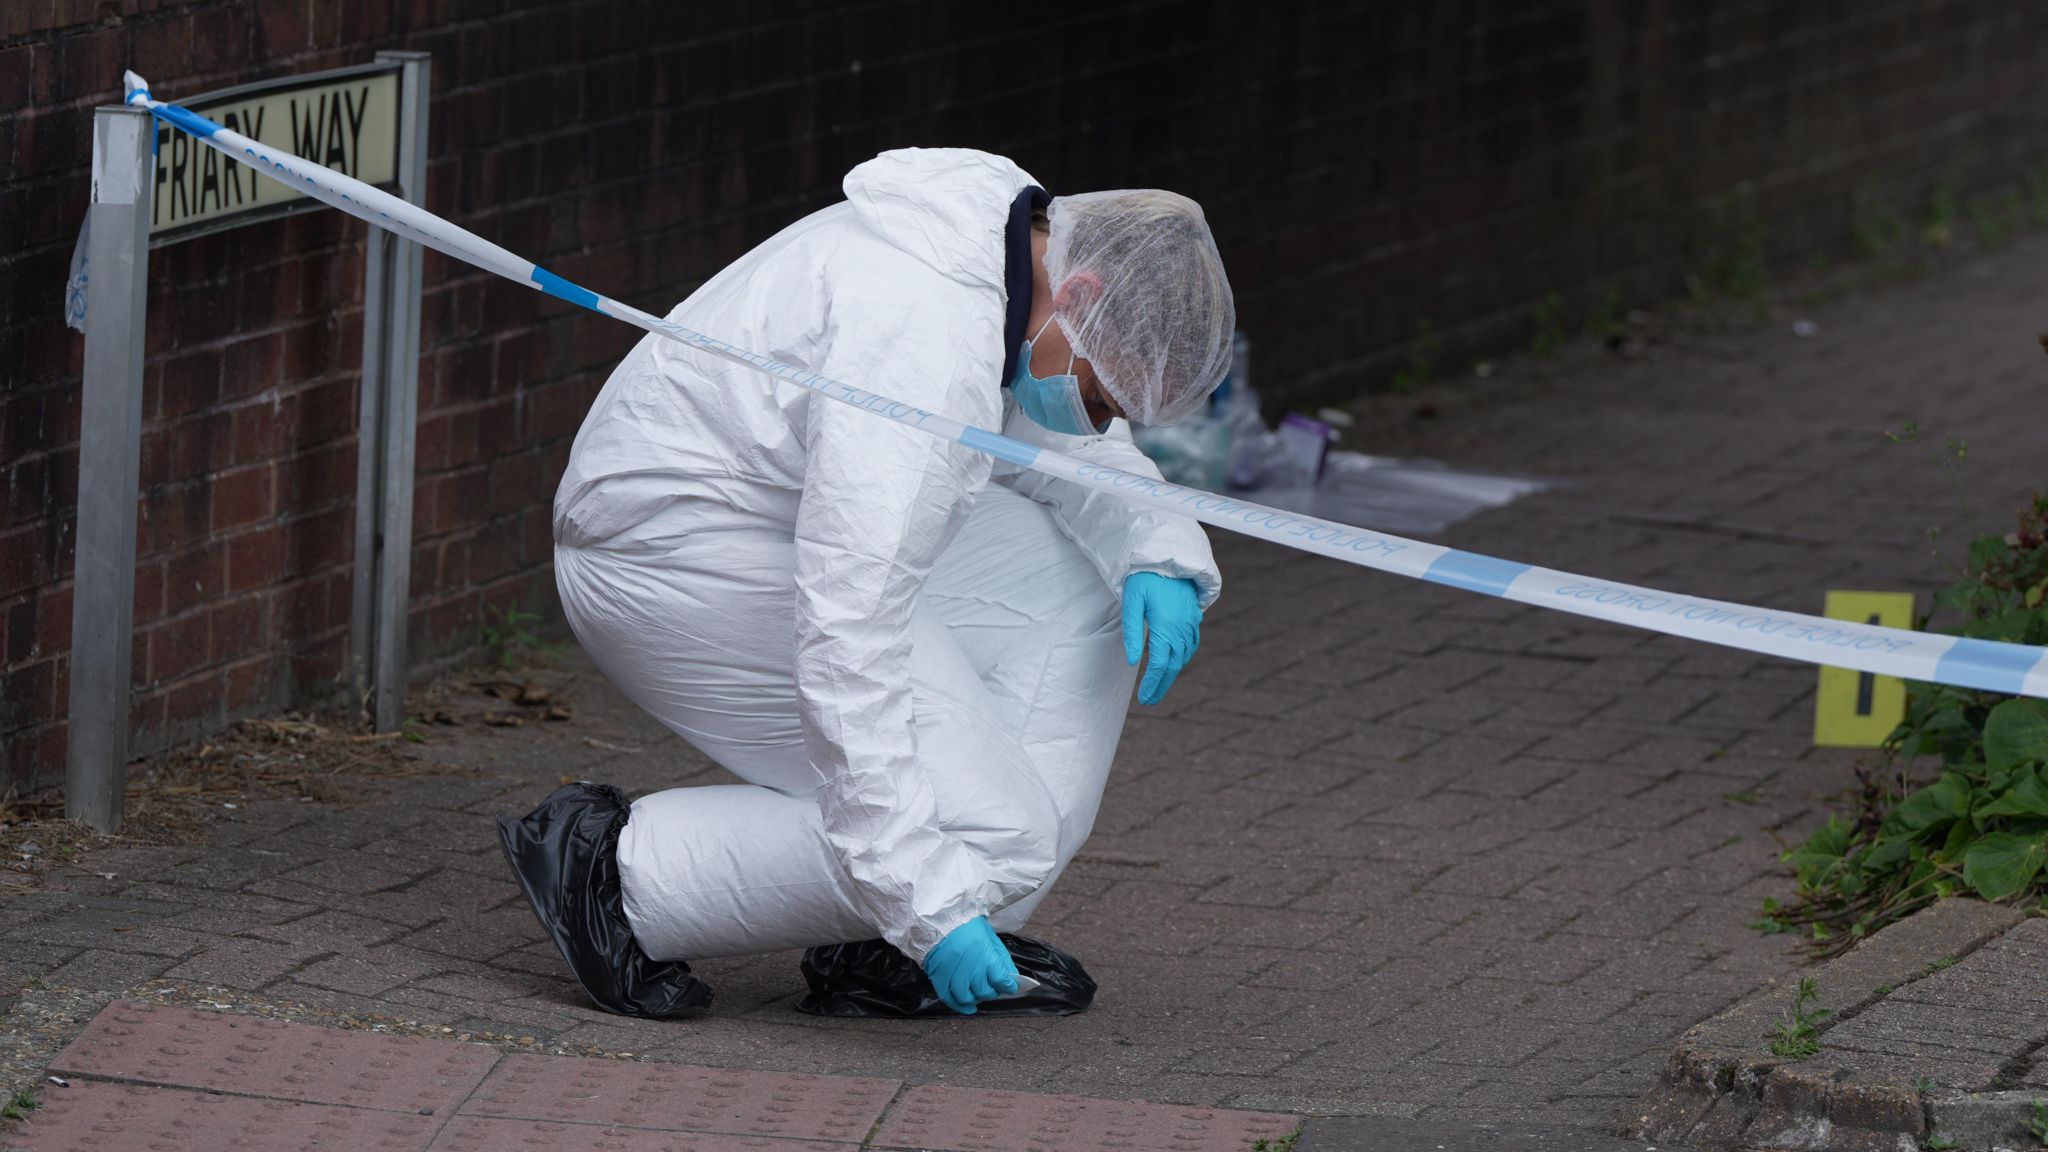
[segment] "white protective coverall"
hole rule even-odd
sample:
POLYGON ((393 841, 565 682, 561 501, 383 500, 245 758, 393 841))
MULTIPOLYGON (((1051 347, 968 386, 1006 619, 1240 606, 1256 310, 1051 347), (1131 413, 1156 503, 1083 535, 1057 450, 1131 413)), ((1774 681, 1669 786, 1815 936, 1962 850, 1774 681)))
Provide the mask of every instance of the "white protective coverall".
MULTIPOLYGON (((748 784, 665 790, 637 800, 617 846, 625 908, 639 944, 653 959, 692 959, 883 937, 918 961, 954 927, 984 913, 1002 930, 1017 929, 1091 830, 1137 672, 1124 664, 1118 601, 1125 576, 1144 570, 1195 581, 1207 606, 1221 582, 1199 524, 1007 465, 657 336, 646 337, 614 371, 579 432, 553 508, 558 585, 569 622, 596 664, 634 701, 748 784)), ((793 224, 718 274, 670 313, 673 321, 833 379, 1095 461, 1157 477, 1120 420, 1098 437, 1060 436, 1005 408, 1005 225, 1014 199, 1035 182, 1008 159, 974 151, 909 149, 881 154, 845 177, 846 200, 793 224)))

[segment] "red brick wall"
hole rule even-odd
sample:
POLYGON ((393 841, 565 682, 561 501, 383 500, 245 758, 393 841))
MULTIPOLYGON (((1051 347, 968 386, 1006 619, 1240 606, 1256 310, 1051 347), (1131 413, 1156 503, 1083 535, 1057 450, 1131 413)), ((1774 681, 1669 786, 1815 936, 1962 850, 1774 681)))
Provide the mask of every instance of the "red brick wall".
MULTIPOLYGON (((85 205, 92 105, 113 100, 125 65, 171 100, 257 78, 366 61, 382 47, 434 53, 429 207, 569 277, 660 311, 750 245, 835 195, 845 168, 890 145, 960 143, 1011 153, 1056 191, 1151 184, 1189 192, 1208 207, 1257 348, 1259 384, 1279 400, 1313 404, 1383 382, 1424 320, 1449 356, 1525 344, 1535 304, 1555 292, 1574 316, 1611 292, 1633 304, 1674 292, 1741 228, 1782 265, 1844 252, 1861 207, 1916 213, 1932 188, 2010 188, 2048 154, 2048 8, 1999 0, 1884 0, 1826 5, 1774 0, 1370 0, 1275 6, 1141 0, 1034 10, 945 2, 685 4, 645 0, 4 0, 0 5, 0 330, 0 786, 34 787, 62 777, 81 339, 59 321, 65 267, 85 205)), ((133 700, 138 751, 248 713, 333 692, 348 633, 362 227, 326 212, 156 249, 151 258, 133 700)), ((411 651, 425 665, 474 645, 484 604, 551 605, 547 504, 581 414, 634 332, 429 254, 426 262, 411 651)))

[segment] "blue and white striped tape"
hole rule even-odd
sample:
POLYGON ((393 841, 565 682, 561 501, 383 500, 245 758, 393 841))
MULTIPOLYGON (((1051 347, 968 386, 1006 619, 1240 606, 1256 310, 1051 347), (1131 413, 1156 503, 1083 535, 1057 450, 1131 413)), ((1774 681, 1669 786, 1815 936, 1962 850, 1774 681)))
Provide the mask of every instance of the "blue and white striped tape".
POLYGON ((343 174, 266 146, 175 105, 151 99, 145 81, 126 72, 127 99, 225 154, 371 224, 552 295, 889 419, 1027 468, 1117 495, 1135 504, 1164 508, 1225 529, 1365 567, 1581 616, 1787 659, 2010 694, 2048 698, 2048 649, 1916 632, 1772 610, 1606 581, 1448 548, 1284 511, 1080 460, 990 432, 727 344, 585 289, 424 210, 343 174))

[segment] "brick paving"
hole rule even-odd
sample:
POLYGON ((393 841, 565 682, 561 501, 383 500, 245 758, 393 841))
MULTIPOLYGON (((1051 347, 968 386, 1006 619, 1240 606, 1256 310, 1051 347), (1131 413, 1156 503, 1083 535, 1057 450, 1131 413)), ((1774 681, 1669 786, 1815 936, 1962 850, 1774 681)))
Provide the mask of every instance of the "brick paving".
POLYGON ((394 1112, 445 1113, 474 1093, 497 1057, 489 1048, 402 1036, 385 1036, 337 1031, 272 1020, 243 1018, 144 1003, 118 1002, 101 1013, 90 1028, 73 1042, 52 1066, 56 1071, 110 1079, 394 1112))
MULTIPOLYGON (((1285 1112, 1369 1113, 1442 1122, 1606 1123, 1646 1089, 1680 1031, 1795 970, 1790 943, 1746 930, 1763 894, 1784 894, 1771 827, 1802 831, 1850 787, 1852 755, 1809 747, 1813 669, 1606 626, 1218 537, 1229 588, 1206 626, 1203 652, 1162 708, 1134 712, 1092 843, 1042 909, 1034 930, 1085 959, 1103 987, 1095 1010, 1065 1021, 818 1021, 791 1011, 802 989, 793 953, 699 965, 719 996, 707 1018, 651 1025, 587 1009, 504 873, 488 817, 533 803, 565 775, 607 779, 633 791, 722 779, 718 771, 621 701, 573 654, 553 682, 577 704, 573 724, 442 730, 420 751, 476 771, 388 783, 351 806, 255 801, 226 816, 206 845, 109 848, 0 903, 0 976, 115 995, 171 981, 244 997, 632 1053, 641 1060, 1285 1112)), ((1362 404, 1361 446, 1563 478, 1570 486, 1467 521, 1444 539, 1486 553, 1739 601, 1818 611, 1825 588, 1927 589, 1945 578, 1926 552, 1925 525, 1996 528, 2041 477, 2039 301, 2048 295, 2048 242, 2036 238, 1920 282, 1812 308, 1819 335, 1797 339, 1786 319, 1746 333, 1671 335, 1634 362, 1586 345, 1497 375, 1362 404), (1970 442, 1958 501, 1920 447, 1880 441, 1907 421, 1970 442)), ((440 1138, 485 1146, 494 1119, 469 1113, 440 1138)))
POLYGON ((1293 1115, 929 1086, 909 1087, 891 1080, 688 1067, 586 1058, 506 1054, 482 1045, 407 1036, 352 1034, 307 1025, 117 1000, 51 1066, 66 1082, 46 1092, 45 1107, 11 1135, 9 1146, 35 1151, 316 1147, 406 1150, 539 1147, 553 1150, 626 1149, 632 1152, 751 1149, 775 1152, 910 1148, 964 1152, 1122 1149, 1131 1152, 1235 1152, 1288 1135, 1299 1123, 1293 1115))

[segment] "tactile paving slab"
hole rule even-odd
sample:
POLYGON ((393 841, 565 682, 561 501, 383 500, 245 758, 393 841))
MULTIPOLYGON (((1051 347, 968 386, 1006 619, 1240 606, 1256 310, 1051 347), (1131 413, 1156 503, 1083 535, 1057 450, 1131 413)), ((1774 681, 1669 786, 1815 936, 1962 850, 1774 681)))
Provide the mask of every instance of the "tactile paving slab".
POLYGON ((497 1053, 483 1046, 449 1041, 334 1030, 299 1024, 126 1001, 109 1004, 52 1065, 53 1071, 301 1101, 414 1113, 428 1108, 445 1115, 470 1094, 497 1060, 497 1053))
POLYGON ((855 1146, 728 1134, 662 1131, 611 1126, 563 1124, 529 1120, 493 1119, 463 1115, 453 1119, 432 1146, 434 1152, 684 1152, 833 1152, 855 1146))
POLYGON ((911 1089, 897 1104, 871 1146, 877 1148, 912 1148, 956 1152, 1246 1152, 1260 1139, 1278 1141, 1296 1128, 1297 1118, 1288 1115, 1061 1095, 1048 1095, 924 1085, 911 1089))
POLYGON ((424 1152, 445 1118, 264 1099, 188 1090, 73 1080, 68 1087, 45 1086, 39 1094, 43 1105, 16 1129, 0 1134, 0 1147, 49 1152, 217 1152, 224 1149, 317 1150, 324 1152, 424 1152))
POLYGON ((897 1081, 693 1067, 536 1055, 508 1055, 462 1108, 462 1114, 675 1131, 679 1130, 861 1143, 896 1091, 897 1081))

